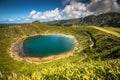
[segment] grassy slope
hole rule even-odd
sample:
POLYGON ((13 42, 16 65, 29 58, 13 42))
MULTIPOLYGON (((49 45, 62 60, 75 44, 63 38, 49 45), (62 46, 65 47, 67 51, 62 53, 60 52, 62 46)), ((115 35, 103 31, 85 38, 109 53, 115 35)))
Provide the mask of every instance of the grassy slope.
POLYGON ((105 27, 105 29, 107 29, 113 31, 120 33, 120 28, 109 27, 105 27))
POLYGON ((120 73, 120 44, 120 38, 114 36, 100 31, 89 27, 63 27, 65 28, 59 27, 47 27, 46 25, 39 23, 34 23, 32 24, 26 24, 16 27, 6 28, 0 29, 0 79, 4 79, 3 80, 7 79, 12 80, 38 80, 45 79, 49 80, 49 79, 53 80, 58 79, 83 79, 89 79, 87 80, 94 79, 119 79, 120 73), (10 56, 8 52, 10 45, 22 36, 27 35, 29 36, 37 33, 41 34, 46 33, 61 33, 74 35, 78 41, 79 45, 78 44, 78 49, 73 56, 71 56, 67 58, 57 60, 49 63, 37 65, 38 64, 31 64, 24 61, 19 61, 13 60, 10 56), (91 43, 87 34, 86 35, 86 31, 90 32, 92 35, 96 40, 96 48, 95 48, 91 50, 89 46, 91 43))
MULTIPOLYGON (((111 34, 120 38, 120 34, 119 33, 116 29, 112 28, 107 28, 109 29, 105 28, 107 29, 103 28, 97 27, 94 26, 93 28, 100 30, 107 33, 111 34), (111 29, 113 30, 110 30, 111 29)), ((119 29, 119 28, 118 27, 118 29, 119 29)))

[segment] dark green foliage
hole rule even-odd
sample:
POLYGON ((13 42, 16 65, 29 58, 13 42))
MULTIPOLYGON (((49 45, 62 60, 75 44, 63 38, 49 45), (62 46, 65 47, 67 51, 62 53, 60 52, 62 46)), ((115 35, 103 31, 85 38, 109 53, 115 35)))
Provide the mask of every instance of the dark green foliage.
POLYGON ((52 26, 50 27, 42 23, 36 22, 34 22, 30 24, 22 24, 15 27, 4 28, 0 28, 0 80, 72 80, 70 79, 77 80, 119 80, 120 78, 120 52, 120 38, 114 36, 100 31, 90 27, 54 27, 52 26), (59 33, 71 35, 75 36, 76 40, 77 38, 78 46, 78 50, 75 51, 73 56, 56 60, 52 62, 40 64, 32 64, 25 61, 18 61, 11 58, 9 53, 8 51, 11 45, 16 41, 23 36, 30 36, 36 34, 48 34, 51 33, 55 33, 53 34, 59 33), (90 42, 90 40, 86 32, 89 32, 96 41, 96 47, 92 49, 89 48, 90 42))
POLYGON ((112 13, 106 13, 98 15, 97 16, 93 15, 82 18, 75 19, 65 20, 61 20, 48 22, 46 23, 50 25, 61 26, 76 26, 74 25, 79 26, 77 25, 82 26, 89 25, 102 26, 100 27, 105 26, 107 26, 120 27, 120 13, 110 12, 112 13))
POLYGON ((19 25, 21 24, 0 24, 0 28, 6 28, 19 25))
POLYGON ((107 54, 103 57, 106 58, 114 58, 112 59, 120 58, 120 46, 116 46, 118 47, 115 47, 107 51, 104 51, 110 54, 107 54))

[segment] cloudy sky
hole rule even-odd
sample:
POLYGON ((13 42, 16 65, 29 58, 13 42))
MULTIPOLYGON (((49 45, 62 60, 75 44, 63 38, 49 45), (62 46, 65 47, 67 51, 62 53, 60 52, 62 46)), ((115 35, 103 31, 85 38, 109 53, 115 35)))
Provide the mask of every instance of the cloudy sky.
POLYGON ((120 12, 120 0, 0 0, 0 23, 22 23, 31 22, 35 20, 38 20, 42 22, 50 21, 55 20, 59 20, 68 19, 84 17, 90 15, 97 15, 102 13, 111 12, 120 12))

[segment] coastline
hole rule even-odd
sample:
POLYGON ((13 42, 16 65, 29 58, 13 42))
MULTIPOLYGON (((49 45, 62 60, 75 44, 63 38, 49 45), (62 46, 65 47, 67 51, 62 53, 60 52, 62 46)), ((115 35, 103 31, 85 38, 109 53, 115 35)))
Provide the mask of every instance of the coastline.
POLYGON ((72 56, 74 52, 79 48, 77 48, 78 44, 78 43, 76 39, 73 35, 68 35, 60 33, 56 34, 52 33, 53 34, 36 34, 29 36, 24 36, 20 38, 15 42, 13 43, 9 49, 10 56, 15 60, 20 61, 26 61, 26 62, 38 64, 51 62, 55 60, 67 57, 72 56), (73 50, 68 52, 63 53, 56 55, 54 55, 46 57, 41 58, 39 57, 31 57, 26 55, 23 51, 23 46, 22 48, 23 42, 24 40, 29 37, 36 36, 41 36, 39 35, 43 36, 48 35, 59 35, 67 37, 72 38, 75 40, 75 46, 73 50))

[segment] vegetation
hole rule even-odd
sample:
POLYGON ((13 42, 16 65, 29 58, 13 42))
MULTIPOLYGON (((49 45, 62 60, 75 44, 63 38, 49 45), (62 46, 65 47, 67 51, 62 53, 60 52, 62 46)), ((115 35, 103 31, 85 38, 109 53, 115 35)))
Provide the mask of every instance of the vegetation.
POLYGON ((82 27, 84 26, 78 27, 58 27, 48 26, 45 24, 37 22, 33 22, 35 23, 27 24, 21 24, 15 27, 1 28, 0 29, 0 80, 72 80, 70 79, 79 80, 94 80, 92 79, 98 80, 96 79, 103 80, 107 80, 105 79, 112 80, 119 80, 120 78, 120 38, 110 34, 103 32, 92 27, 82 27), (24 36, 29 36, 35 34, 44 34, 46 33, 62 33, 72 35, 77 39, 78 43, 78 50, 75 51, 73 56, 68 57, 53 61, 54 62, 39 64, 33 64, 23 61, 17 61, 10 57, 9 50, 10 46, 17 40, 21 37, 24 36), (90 49, 91 42, 89 38, 90 38, 86 32, 94 39, 96 44, 94 48, 90 49))
POLYGON ((117 32, 118 33, 120 33, 120 32, 119 28, 109 27, 105 27, 105 29, 106 29, 117 32))
POLYGON ((65 20, 61 20, 48 22, 47 24, 51 25, 62 26, 70 26, 74 25, 79 26, 83 26, 83 25, 85 26, 89 25, 100 26, 107 26, 120 27, 120 13, 110 12, 112 13, 106 13, 95 16, 96 15, 92 15, 82 18, 75 19, 65 20))
POLYGON ((18 24, 0 24, 0 28, 5 28, 15 26, 20 25, 18 24))

